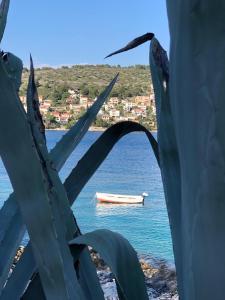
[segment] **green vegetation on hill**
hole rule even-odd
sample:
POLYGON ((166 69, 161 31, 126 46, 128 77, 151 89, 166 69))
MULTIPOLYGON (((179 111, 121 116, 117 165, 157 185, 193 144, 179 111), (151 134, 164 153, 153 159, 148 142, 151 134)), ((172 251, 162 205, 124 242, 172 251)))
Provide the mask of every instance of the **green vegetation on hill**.
MULTIPOLYGON (((140 65, 125 67, 105 65, 76 65, 71 67, 66 67, 66 66, 56 69, 48 67, 40 68, 36 68, 36 81, 39 92, 45 99, 51 99, 55 105, 65 104, 65 101, 68 97, 68 89, 79 90, 82 95, 87 96, 94 99, 99 93, 118 72, 121 74, 118 82, 112 92, 111 96, 123 99, 129 97, 145 95, 150 95, 150 90, 149 79, 150 75, 148 66, 140 65)), ((23 81, 20 92, 21 97, 26 94, 27 83, 29 74, 29 70, 25 68, 23 72, 23 81)))

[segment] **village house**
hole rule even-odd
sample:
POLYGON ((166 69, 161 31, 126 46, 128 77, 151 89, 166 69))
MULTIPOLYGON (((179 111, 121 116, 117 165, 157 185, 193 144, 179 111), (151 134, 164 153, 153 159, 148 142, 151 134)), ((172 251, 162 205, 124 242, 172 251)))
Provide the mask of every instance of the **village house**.
POLYGON ((134 108, 133 110, 132 108, 132 112, 135 116, 139 117, 142 116, 143 112, 140 108, 134 108))
POLYGON ((42 103, 46 105, 51 106, 52 102, 52 100, 48 99, 44 100, 42 100, 42 103))
POLYGON ((150 100, 153 100, 154 102, 155 95, 154 97, 154 93, 151 93, 150 96, 150 100))
POLYGON ((124 110, 128 112, 130 112, 134 106, 135 104, 131 102, 126 102, 124 106, 124 110))
POLYGON ((152 105, 151 109, 152 107, 152 112, 155 116, 156 114, 156 109, 155 105, 152 105))
POLYGON ((142 104, 143 105, 138 105, 138 108, 142 110, 143 112, 147 110, 147 106, 142 104))
POLYGON ((151 105, 150 97, 148 96, 137 96, 134 98, 134 102, 138 105, 142 105, 149 106, 151 105))
POLYGON ((134 116, 129 116, 128 119, 130 121, 136 121, 136 117, 134 116))
POLYGON ((109 111, 110 118, 111 117, 120 117, 120 111, 115 109, 113 109, 109 111))
POLYGON ((67 111, 68 110, 67 106, 59 106, 61 107, 56 106, 58 107, 54 106, 55 107, 51 106, 50 109, 50 111, 56 111, 62 113, 67 111))
POLYGON ((55 116, 56 121, 59 122, 60 122, 60 112, 56 111, 52 111, 54 112, 51 112, 51 114, 54 118, 55 116))
POLYGON ((121 102, 121 104, 125 105, 127 102, 133 102, 127 99, 122 99, 121 102))
POLYGON ((114 108, 114 104, 110 103, 108 103, 104 105, 105 110, 108 111, 109 111, 109 110, 114 108))
POLYGON ((68 93, 74 98, 75 96, 79 94, 78 92, 72 89, 68 89, 68 93))
POLYGON ((114 117, 113 120, 115 123, 120 122, 120 117, 114 117))
POLYGON ((119 121, 128 121, 128 117, 126 117, 120 116, 119 119, 119 121))
POLYGON ((70 117, 70 114, 66 112, 62 113, 60 115, 60 121, 59 122, 63 125, 67 124, 70 117))
POLYGON ((88 104, 88 97, 84 96, 80 96, 80 104, 84 106, 87 106, 88 104))
POLYGON ((66 104, 72 104, 74 100, 75 99, 71 96, 69 96, 66 100, 66 104))
POLYGON ((142 111, 142 116, 141 114, 142 118, 146 118, 147 117, 147 113, 144 111, 142 111))
POLYGON ((47 107, 40 105, 40 110, 41 114, 45 114, 49 111, 49 107, 47 107))
POLYGON ((80 109, 83 109, 83 106, 78 104, 69 104, 68 106, 69 110, 73 110, 73 111, 78 113, 82 110, 80 109))
POLYGON ((114 105, 118 105, 120 101, 119 100, 117 97, 111 97, 109 101, 109 103, 114 105))
POLYGON ((109 115, 105 114, 104 113, 101 117, 102 120, 106 121, 106 122, 110 120, 110 119, 109 115))
POLYGON ((88 107, 90 107, 94 104, 95 100, 93 100, 89 99, 88 102, 88 107))
POLYGON ((44 114, 46 114, 49 110, 51 106, 51 100, 44 100, 43 102, 43 99, 40 103, 40 112, 44 114))
POLYGON ((98 113, 99 117, 100 116, 104 114, 104 112, 101 108, 98 113))
POLYGON ((54 111, 50 114, 55 117, 56 121, 63 125, 67 124, 70 117, 70 114, 68 112, 64 112, 54 111))

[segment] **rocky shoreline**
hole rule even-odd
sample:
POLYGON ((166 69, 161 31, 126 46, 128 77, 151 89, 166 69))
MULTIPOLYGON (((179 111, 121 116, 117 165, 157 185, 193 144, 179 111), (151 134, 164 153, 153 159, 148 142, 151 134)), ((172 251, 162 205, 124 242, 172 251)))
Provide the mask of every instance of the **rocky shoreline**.
MULTIPOLYGON (((158 259, 154 259, 150 256, 147 255, 143 256, 139 255, 139 259, 145 278, 149 299, 168 300, 178 300, 176 274, 174 267, 169 265, 166 261, 158 259)), ((104 292, 106 300, 117 300, 117 294, 115 281, 113 275, 108 267, 95 251, 91 250, 91 255, 97 269, 98 276, 104 292)))
MULTIPOLYGON (((174 267, 169 265, 165 260, 156 259, 148 255, 139 255, 139 259, 145 278, 149 299, 166 300, 178 300, 177 290, 176 273, 174 267)), ((91 249, 91 256, 94 263, 97 269, 97 273, 102 287, 104 292, 105 298, 107 300, 118 300, 115 281, 112 273, 109 268, 95 251, 91 249)), ((12 267, 10 273, 14 270, 13 269, 24 251, 24 246, 19 246, 18 250, 14 259, 12 267)))

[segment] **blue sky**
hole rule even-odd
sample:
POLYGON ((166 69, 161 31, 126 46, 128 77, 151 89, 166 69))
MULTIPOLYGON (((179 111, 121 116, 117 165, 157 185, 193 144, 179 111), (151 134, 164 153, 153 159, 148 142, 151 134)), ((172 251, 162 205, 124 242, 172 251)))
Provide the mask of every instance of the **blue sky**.
POLYGON ((165 0, 145 0, 139 1, 135 0, 116 0, 112 1, 94 0, 66 0, 62 1, 56 0, 40 0, 36 1, 30 0, 11 0, 11 2, 7 25, 1 48, 5 51, 10 51, 18 56, 24 61, 24 65, 28 65, 29 52, 33 57, 35 65, 40 66, 48 65, 53 66, 83 64, 104 64, 104 63, 125 65, 140 64, 148 64, 148 45, 143 45, 132 51, 104 60, 103 58, 111 52, 120 48, 134 38, 147 32, 154 32, 164 47, 168 50, 169 46, 169 38, 165 0))

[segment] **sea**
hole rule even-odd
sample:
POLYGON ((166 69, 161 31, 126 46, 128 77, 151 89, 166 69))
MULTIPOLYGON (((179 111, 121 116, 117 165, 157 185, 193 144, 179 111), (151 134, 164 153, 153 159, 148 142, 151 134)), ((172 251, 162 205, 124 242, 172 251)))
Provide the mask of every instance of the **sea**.
MULTIPOLYGON (((144 133, 130 133, 119 141, 115 146, 90 180, 83 189, 72 207, 75 216, 82 232, 84 233, 103 228, 112 230, 121 234, 126 238, 140 255, 149 255, 173 263, 174 260, 168 219, 161 178, 160 171, 148 140, 144 133), (140 195, 144 192, 148 193, 144 205, 120 205, 100 204, 96 202, 95 195, 96 192, 116 193, 121 194, 140 195)), ((80 159, 88 149, 99 137, 103 133, 89 131, 69 158, 60 173, 60 177, 63 183, 67 177, 80 159)), ((0 208, 13 190, 4 167, 2 161, 0 161, 0 208)), ((52 131, 50 130, 46 132, 48 148, 51 149, 60 139, 65 133, 65 131, 52 131)), ((26 244, 29 238, 27 233, 21 243, 26 244)))

